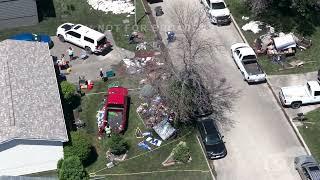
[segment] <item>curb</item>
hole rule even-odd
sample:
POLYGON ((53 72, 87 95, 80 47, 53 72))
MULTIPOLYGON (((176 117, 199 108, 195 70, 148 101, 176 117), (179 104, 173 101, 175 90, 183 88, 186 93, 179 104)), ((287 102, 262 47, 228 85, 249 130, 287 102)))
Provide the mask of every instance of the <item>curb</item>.
MULTIPOLYGON (((303 147, 308 155, 311 155, 310 149, 308 147, 303 138, 298 129, 295 125, 291 120, 289 116, 282 105, 281 104, 278 98, 278 97, 272 88, 268 80, 267 82, 268 88, 270 89, 274 97, 275 98, 278 105, 281 109, 281 110, 292 128, 293 128, 294 132, 298 138, 298 139, 300 143, 303 147)), ((249 44, 246 39, 242 32, 237 23, 231 13, 230 15, 234 25, 236 28, 241 38, 245 43, 249 44)))
POLYGON ((213 171, 213 170, 210 165, 205 153, 201 143, 198 136, 196 135, 197 140, 201 148, 203 155, 206 160, 207 165, 210 170, 210 173, 213 180, 217 180, 216 179, 212 171, 213 171))

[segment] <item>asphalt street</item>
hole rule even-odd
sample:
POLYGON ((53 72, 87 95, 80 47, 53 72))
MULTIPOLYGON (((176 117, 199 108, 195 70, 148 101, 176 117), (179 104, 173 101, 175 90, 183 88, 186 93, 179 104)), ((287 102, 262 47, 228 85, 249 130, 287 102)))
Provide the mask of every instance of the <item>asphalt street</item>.
MULTIPOLYGON (((217 77, 225 77, 230 85, 235 91, 239 91, 239 97, 234 99, 234 109, 226 115, 231 119, 233 123, 231 128, 222 128, 222 133, 225 137, 226 146, 229 154, 223 159, 213 161, 217 175, 217 180, 295 180, 300 178, 293 165, 293 161, 294 157, 306 153, 303 149, 268 87, 266 84, 250 85, 243 81, 241 74, 234 63, 230 55, 230 47, 233 43, 242 42, 240 36, 233 25, 219 27, 209 24, 207 28, 201 33, 203 38, 211 41, 217 47, 214 52, 214 57, 205 57, 198 63, 210 70, 205 73, 214 73, 217 77)), ((161 3, 150 4, 153 10, 156 6, 161 6, 165 14, 156 18, 157 22, 160 26, 160 31, 164 40, 166 36, 164 33, 177 24, 171 15, 172 3, 177 1, 165 1, 161 3)), ((171 58, 176 67, 181 67, 181 62, 176 53, 179 51, 174 43, 168 45, 171 58)), ((198 0, 185 0, 184 3, 192 3, 193 8, 203 8, 198 0)), ((179 38, 179 32, 176 37, 179 38)))

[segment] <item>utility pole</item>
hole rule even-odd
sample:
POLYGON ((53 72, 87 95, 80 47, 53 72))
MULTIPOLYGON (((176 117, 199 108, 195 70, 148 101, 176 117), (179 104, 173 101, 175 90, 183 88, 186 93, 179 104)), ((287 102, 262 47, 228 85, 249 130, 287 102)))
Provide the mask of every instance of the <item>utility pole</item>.
POLYGON ((134 0, 135 10, 135 25, 137 25, 137 11, 136 0, 134 0))

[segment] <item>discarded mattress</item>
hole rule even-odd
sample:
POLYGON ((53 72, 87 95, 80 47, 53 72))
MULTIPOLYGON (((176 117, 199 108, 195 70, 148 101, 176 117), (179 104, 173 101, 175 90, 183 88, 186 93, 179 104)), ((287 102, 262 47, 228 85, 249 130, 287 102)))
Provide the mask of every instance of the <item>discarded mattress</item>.
POLYGON ((164 120, 162 121, 153 127, 154 131, 161 137, 161 139, 165 140, 171 137, 174 133, 176 131, 174 127, 172 127, 170 123, 166 120, 164 120))
POLYGON ((275 47, 278 51, 287 49, 292 48, 296 48, 296 46, 297 46, 293 36, 290 34, 289 34, 282 36, 273 38, 273 40, 275 47))

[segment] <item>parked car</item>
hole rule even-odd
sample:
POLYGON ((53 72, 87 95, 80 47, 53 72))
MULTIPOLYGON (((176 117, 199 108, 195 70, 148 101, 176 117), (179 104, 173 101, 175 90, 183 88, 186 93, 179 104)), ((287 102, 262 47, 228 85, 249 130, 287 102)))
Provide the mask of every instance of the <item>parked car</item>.
POLYGON ((286 87, 282 87, 280 90, 279 94, 279 98, 283 106, 289 106, 294 109, 298 109, 301 105, 306 104, 319 103, 320 101, 320 86, 318 82, 316 81, 309 81, 304 85, 292 86, 286 87))
POLYGON ((61 42, 65 42, 66 41, 76 45, 85 49, 88 54, 95 53, 100 53, 107 49, 112 47, 112 44, 109 42, 104 34, 88 27, 80 24, 64 23, 57 28, 57 30, 56 34, 61 42))
POLYGON ((319 165, 313 157, 308 155, 303 155, 295 158, 294 161, 295 168, 298 172, 303 180, 320 180, 320 169, 319 165))
POLYGON ((205 148, 206 152, 207 158, 212 160, 215 159, 219 159, 224 157, 227 155, 227 151, 225 146, 224 143, 223 138, 215 124, 213 119, 206 119, 198 121, 198 128, 202 142, 202 146, 205 148))
POLYGON ((101 134, 105 131, 105 127, 108 126, 113 130, 116 132, 123 132, 125 129, 127 124, 128 102, 129 99, 128 94, 128 89, 121 87, 113 87, 108 89, 108 92, 104 106, 105 111, 102 125, 99 129, 99 133, 101 134))
POLYGON ((50 37, 50 36, 43 34, 24 33, 21 33, 10 37, 8 38, 14 40, 29 41, 34 41, 39 42, 48 43, 49 48, 52 48, 54 44, 50 37))
POLYGON ((266 80, 266 75, 263 71, 257 60, 257 57, 254 51, 248 44, 244 43, 236 43, 231 46, 231 55, 235 63, 240 70, 243 76, 245 81, 249 83, 265 82, 266 80))
POLYGON ((222 25, 225 24, 230 24, 231 22, 230 12, 225 3, 224 0, 200 0, 200 2, 204 5, 207 12, 209 16, 210 21, 214 24, 222 25))

